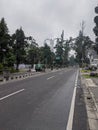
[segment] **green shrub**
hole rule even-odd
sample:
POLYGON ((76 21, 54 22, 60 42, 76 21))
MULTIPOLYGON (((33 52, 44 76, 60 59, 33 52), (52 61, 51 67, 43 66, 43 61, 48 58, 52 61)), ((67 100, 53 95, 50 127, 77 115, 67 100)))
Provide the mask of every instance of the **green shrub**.
POLYGON ((82 73, 87 73, 92 72, 90 70, 86 70, 82 69, 81 72, 82 73))
POLYGON ((11 67, 10 69, 10 73, 15 73, 20 72, 15 69, 16 68, 11 67))

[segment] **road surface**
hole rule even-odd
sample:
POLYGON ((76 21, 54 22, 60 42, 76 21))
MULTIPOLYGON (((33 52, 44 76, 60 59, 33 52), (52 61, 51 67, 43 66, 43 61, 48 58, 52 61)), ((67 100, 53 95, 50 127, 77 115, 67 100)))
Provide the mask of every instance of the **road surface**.
POLYGON ((73 93, 75 86, 76 77, 77 73, 77 69, 65 69, 57 71, 46 73, 38 74, 26 79, 9 83, 0 85, 0 130, 65 130, 68 124, 68 121, 71 104, 73 93))

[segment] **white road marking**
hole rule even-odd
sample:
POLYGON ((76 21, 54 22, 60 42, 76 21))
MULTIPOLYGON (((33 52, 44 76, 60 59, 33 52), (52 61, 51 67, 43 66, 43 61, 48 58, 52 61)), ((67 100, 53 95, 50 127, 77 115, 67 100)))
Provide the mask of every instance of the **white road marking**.
POLYGON ((52 76, 48 78, 46 79, 48 80, 54 78, 56 76, 52 76))
POLYGON ((12 96, 17 94, 25 90, 26 89, 22 89, 20 90, 15 92, 5 96, 1 98, 0 97, 0 101, 12 96))
POLYGON ((70 111, 69 114, 68 122, 67 125, 66 130, 72 130, 73 120, 74 113, 75 103, 76 91, 78 78, 78 73, 77 71, 76 82, 75 80, 75 85, 72 98, 70 111))

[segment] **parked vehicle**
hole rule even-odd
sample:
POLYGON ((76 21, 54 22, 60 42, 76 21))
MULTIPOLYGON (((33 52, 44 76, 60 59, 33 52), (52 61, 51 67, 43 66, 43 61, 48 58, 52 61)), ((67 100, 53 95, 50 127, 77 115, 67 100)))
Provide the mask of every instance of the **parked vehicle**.
POLYGON ((45 71, 45 65, 43 64, 36 64, 35 67, 36 72, 39 71, 45 71))
POLYGON ((90 64, 90 69, 93 70, 97 70, 98 68, 98 59, 93 59, 93 60, 90 64))

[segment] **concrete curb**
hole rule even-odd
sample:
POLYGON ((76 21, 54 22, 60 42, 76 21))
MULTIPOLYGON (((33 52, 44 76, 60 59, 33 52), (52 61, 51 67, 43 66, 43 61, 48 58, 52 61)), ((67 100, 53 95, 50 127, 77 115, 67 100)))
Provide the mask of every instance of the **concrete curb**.
MULTIPOLYGON (((97 86, 96 84, 92 82, 94 84, 87 85, 89 84, 85 83, 86 87, 87 87, 90 94, 94 103, 95 108, 96 112, 97 114, 98 112, 98 106, 95 99, 94 95, 91 90, 90 88, 94 87, 98 87, 97 86)), ((98 115, 97 118, 98 120, 98 115)))
MULTIPOLYGON (((21 74, 17 75, 12 75, 9 77, 8 78, 0 77, 0 84, 2 84, 6 82, 15 81, 20 79, 24 79, 30 77, 35 74, 36 74, 36 72, 32 72, 30 73, 26 73, 19 75, 21 74)), ((37 72, 37 74, 38 74, 38 73, 37 72)))
MULTIPOLYGON (((31 77, 36 74, 44 74, 42 73, 44 72, 38 72, 34 71, 32 72, 28 72, 20 74, 9 75, 11 76, 8 78, 4 78, 2 75, 0 78, 0 84, 7 83, 12 81, 16 81, 24 79, 31 77)), ((47 69, 44 73, 47 73, 54 72, 56 70, 51 71, 50 69, 47 69)), ((57 69, 57 71, 58 71, 58 70, 57 69)))
POLYGON ((23 73, 18 75, 17 73, 13 75, 9 75, 11 76, 8 78, 4 78, 2 75, 0 78, 0 85, 10 82, 15 81, 22 80, 33 76, 37 74, 45 74, 53 72, 61 71, 62 70, 66 68, 61 68, 63 69, 57 69, 59 70, 55 69, 51 70, 52 69, 46 69, 46 71, 44 72, 35 72, 37 71, 23 73))
POLYGON ((98 130, 98 115, 95 103, 95 101, 94 97, 91 92, 89 87, 87 86, 86 81, 81 75, 81 80, 83 87, 84 96, 86 107, 87 114, 89 127, 89 130, 98 130))

